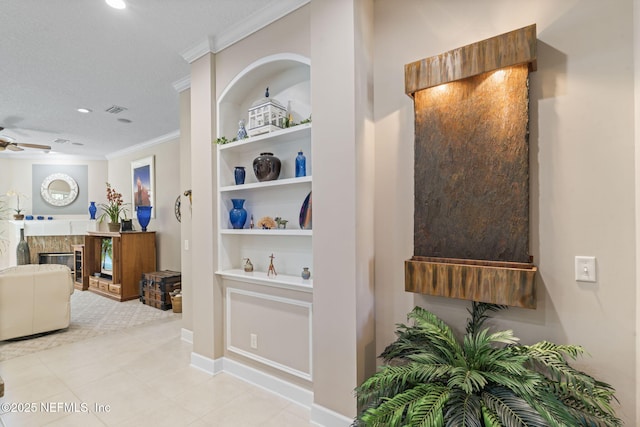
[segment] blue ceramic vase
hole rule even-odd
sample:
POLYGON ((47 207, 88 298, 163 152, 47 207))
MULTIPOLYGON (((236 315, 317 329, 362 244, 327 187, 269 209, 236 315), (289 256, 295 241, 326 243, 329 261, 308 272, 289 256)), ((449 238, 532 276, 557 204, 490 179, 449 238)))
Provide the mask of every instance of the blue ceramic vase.
POLYGON ((246 175, 245 168, 241 166, 236 166, 234 170, 235 185, 239 185, 244 184, 246 175))
POLYGON ((231 199, 233 206, 229 213, 230 222, 233 229, 242 229, 247 219, 247 212, 243 206, 246 199, 231 199))
POLYGON ((88 210, 90 215, 90 219, 95 221, 96 217, 97 208, 94 201, 91 201, 88 210))
POLYGON ((137 212, 137 218, 143 232, 147 232, 147 227, 150 221, 152 208, 151 206, 138 206, 136 210, 137 212))

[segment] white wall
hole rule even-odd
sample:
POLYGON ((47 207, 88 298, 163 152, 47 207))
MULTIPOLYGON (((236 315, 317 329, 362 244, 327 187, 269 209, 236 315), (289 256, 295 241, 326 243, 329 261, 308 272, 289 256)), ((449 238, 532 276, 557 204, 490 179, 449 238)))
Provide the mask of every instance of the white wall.
POLYGON ((134 219, 134 228, 140 230, 139 225, 131 208, 132 194, 132 183, 131 162, 154 155, 155 175, 155 203, 153 210, 155 217, 151 219, 148 230, 156 232, 157 258, 157 265, 159 270, 181 271, 181 248, 180 225, 174 214, 174 204, 177 197, 181 194, 179 169, 180 165, 180 148, 179 139, 171 138, 164 142, 156 144, 110 158, 108 164, 108 176, 106 180, 100 183, 101 192, 98 199, 100 203, 106 202, 106 190, 105 181, 109 182, 115 189, 123 195, 123 199, 128 205, 128 217, 134 219))
POLYGON ((538 310, 512 309, 497 316, 496 325, 513 329, 525 344, 542 340, 583 345, 591 355, 575 364, 615 386, 621 404, 617 414, 633 426, 636 415, 636 335, 635 218, 633 47, 633 1, 572 0, 560 2, 553 0, 488 0, 484 1, 412 0, 395 1, 379 0, 375 2, 375 63, 374 74, 376 134, 376 336, 378 353, 394 339, 394 323, 406 321, 406 313, 415 305, 425 306, 459 329, 464 329, 469 302, 405 294, 403 262, 413 254, 413 103, 404 93, 403 65, 534 23, 538 24, 538 71, 530 75, 531 231, 531 252, 538 267, 538 310), (577 254, 597 256, 598 283, 592 284, 574 282, 574 258, 577 254))
MULTIPOLYGON (((87 192, 89 201, 99 201, 104 199, 104 183, 107 178, 107 160, 67 159, 61 160, 54 157, 39 157, 35 158, 30 156, 23 158, 0 159, 0 195, 6 195, 7 191, 12 189, 29 196, 25 199, 21 198, 21 208, 25 214, 34 214, 31 208, 34 197, 40 197, 40 194, 32 194, 32 165, 36 164, 79 165, 88 165, 88 179, 87 188, 79 188, 79 192, 87 192)), ((9 252, 16 249, 4 246, 4 251, 0 251, 0 268, 9 265, 9 252)), ((58 216, 56 218, 89 219, 88 206, 87 213, 82 215, 66 215, 58 216)), ((16 202, 15 198, 3 197, 13 210, 16 202)), ((8 214, 12 215, 14 213, 12 209, 8 214)), ((0 232, 4 227, 0 223, 0 232)))

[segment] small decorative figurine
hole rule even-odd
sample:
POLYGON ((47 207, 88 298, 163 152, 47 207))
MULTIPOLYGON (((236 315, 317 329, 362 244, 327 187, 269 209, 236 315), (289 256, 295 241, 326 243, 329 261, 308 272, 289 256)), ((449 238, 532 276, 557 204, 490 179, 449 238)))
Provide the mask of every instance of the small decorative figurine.
POLYGON ((248 138, 248 134, 245 127, 245 123, 244 120, 240 120, 238 125, 239 127, 237 134, 237 139, 240 140, 247 138, 248 138))
POLYGON ((250 229, 253 229, 254 228, 254 224, 253 213, 250 218, 250 229))
POLYGON ((253 270, 253 265, 250 260, 249 258, 244 258, 245 262, 244 267, 244 271, 247 272, 252 272, 253 270))
POLYGON ((273 253, 268 257, 270 258, 270 262, 267 273, 268 277, 271 277, 272 273, 274 276, 278 276, 277 275, 275 268, 273 264, 273 259, 275 258, 273 254, 273 253))
POLYGON ((280 229, 286 229, 286 225, 288 221, 289 220, 285 220, 280 217, 275 217, 275 219, 274 220, 277 225, 277 228, 280 229))

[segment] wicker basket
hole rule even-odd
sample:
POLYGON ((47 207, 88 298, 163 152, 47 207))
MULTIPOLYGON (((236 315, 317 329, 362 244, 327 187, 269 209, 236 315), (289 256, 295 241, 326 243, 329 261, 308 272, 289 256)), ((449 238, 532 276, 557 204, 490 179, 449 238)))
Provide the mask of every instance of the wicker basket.
POLYGON ((172 294, 171 298, 172 308, 174 313, 182 313, 182 296, 183 295, 179 294, 174 296, 172 294))

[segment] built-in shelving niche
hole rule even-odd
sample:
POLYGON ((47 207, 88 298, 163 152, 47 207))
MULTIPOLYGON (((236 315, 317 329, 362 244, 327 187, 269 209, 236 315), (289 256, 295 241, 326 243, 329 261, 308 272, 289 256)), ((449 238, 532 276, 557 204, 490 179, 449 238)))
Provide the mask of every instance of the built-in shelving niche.
POLYGON ((313 383, 312 360, 312 331, 314 278, 302 279, 301 274, 303 267, 310 267, 313 275, 313 230, 300 226, 301 207, 312 190, 313 176, 312 124, 308 122, 311 116, 310 59, 293 53, 284 53, 267 56, 251 63, 233 79, 218 98, 218 136, 231 140, 237 135, 240 118, 248 124, 248 110, 255 101, 262 98, 267 86, 271 97, 286 107, 296 125, 217 146, 217 179, 216 188, 219 223, 217 228, 218 258, 217 275, 224 294, 224 325, 225 357, 240 363, 250 363, 253 369, 262 370, 285 381, 292 381, 310 391, 313 383), (259 182, 252 169, 253 160, 263 152, 271 152, 282 161, 282 169, 278 180, 259 182), (250 229, 249 220, 243 229, 233 229, 229 221, 229 211, 232 206, 231 199, 245 199, 244 207, 254 218, 255 226, 250 229), (289 221, 286 228, 262 229, 256 225, 262 216, 281 217, 289 221), (295 158, 300 150, 306 155, 306 176, 295 177, 295 158), (236 166, 246 167, 245 184, 235 185, 234 170, 236 166), (244 272, 246 258, 252 261, 253 271, 244 272), (276 274, 267 274, 272 254, 276 274))
POLYGON ((415 115, 415 175, 414 256, 405 262, 405 291, 529 308, 536 308, 535 276, 536 269, 529 254, 529 223, 528 74, 536 69, 536 25, 526 27, 409 64, 405 65, 405 92, 414 99, 415 115))

